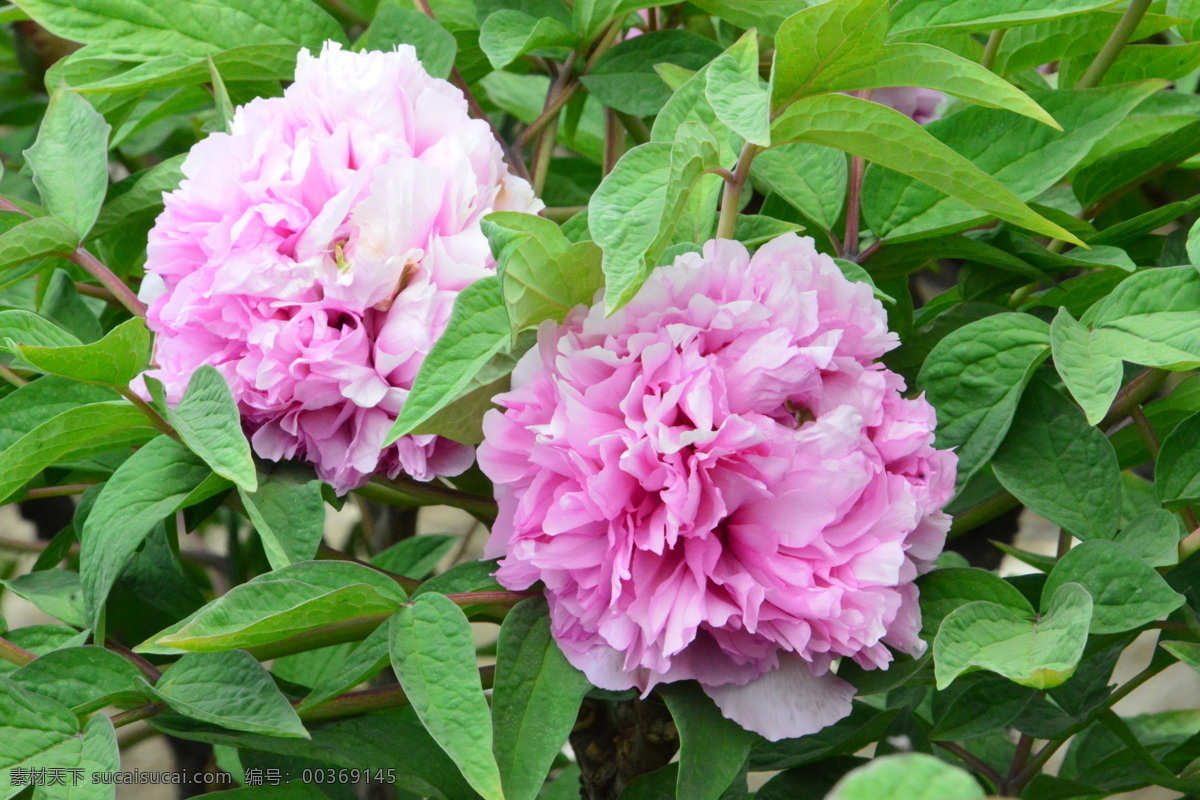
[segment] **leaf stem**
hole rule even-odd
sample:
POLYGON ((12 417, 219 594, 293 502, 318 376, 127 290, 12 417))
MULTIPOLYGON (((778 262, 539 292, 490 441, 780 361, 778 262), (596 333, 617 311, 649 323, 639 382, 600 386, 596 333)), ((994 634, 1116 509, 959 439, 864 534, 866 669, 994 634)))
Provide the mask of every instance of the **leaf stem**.
MULTIPOLYGON (((313 722, 347 717, 400 706, 407 704, 408 699, 402 687, 398 683, 387 686, 347 693, 331 699, 321 704, 299 712, 299 717, 306 722, 313 722)), ((495 666, 488 665, 479 668, 479 675, 482 689, 492 688, 494 681, 495 666)))
POLYGON ((748 179, 751 165, 754 158, 764 149, 760 146, 746 142, 739 155, 737 163, 730 177, 726 179, 721 202, 721 206, 716 235, 717 239, 732 239, 734 234, 742 190, 748 179))
POLYGON ((992 767, 957 743, 946 741, 936 741, 932 743, 946 750, 972 769, 989 780, 997 789, 1003 782, 1001 775, 992 767))
POLYGON ((149 703, 126 711, 113 715, 110 720, 114 728, 119 728, 132 723, 152 717, 164 710, 166 706, 160 703, 149 703))
POLYGON ((0 658, 19 667, 23 666, 35 660, 37 656, 12 642, 0 636, 0 658))
POLYGON ((5 365, 0 363, 0 377, 17 388, 21 388, 29 383, 29 380, 24 378, 5 365))
POLYGON ((625 128, 627 132, 636 145, 644 144, 650 141, 651 137, 651 131, 642 119, 632 115, 612 109, 613 113, 625 128))
POLYGON ((318 547, 316 558, 320 560, 336 560, 356 563, 381 573, 392 579, 406 591, 410 593, 420 586, 421 581, 398 574, 369 563, 360 560, 348 554, 322 543, 318 547))
POLYGON ((843 257, 852 260, 856 259, 858 253, 860 230, 860 216, 862 180, 865 168, 864 158, 855 154, 851 159, 847 197, 847 209, 845 229, 843 240, 843 257))
POLYGON ((519 591, 493 591, 489 592, 478 592, 456 593, 445 595, 457 605, 461 606, 484 605, 494 606, 498 605, 513 606, 526 599, 539 596, 541 592, 519 591))
POLYGON ((547 207, 542 209, 541 215, 556 222, 564 222, 579 213, 586 210, 588 206, 561 206, 559 207, 547 207))
POLYGON ((1001 47, 1002 42, 1008 30, 1007 28, 1002 28, 991 31, 981 61, 981 66, 989 70, 992 70, 1001 47))
POLYGON ((115 386, 116 391, 120 394, 147 417, 156 429, 178 441, 178 435, 162 416, 151 406, 139 397, 127 387, 115 386))
POLYGON ((431 505, 448 505, 463 509, 477 516, 494 519, 498 511, 493 499, 460 491, 434 481, 424 483, 401 475, 390 481, 377 477, 356 491, 366 498, 402 507, 415 507, 431 505))
POLYGON ((1098 86, 1106 73, 1111 67, 1124 47, 1129 41, 1151 4, 1151 0, 1131 0, 1124 14, 1100 51, 1076 84, 1074 89, 1086 89, 1098 86))

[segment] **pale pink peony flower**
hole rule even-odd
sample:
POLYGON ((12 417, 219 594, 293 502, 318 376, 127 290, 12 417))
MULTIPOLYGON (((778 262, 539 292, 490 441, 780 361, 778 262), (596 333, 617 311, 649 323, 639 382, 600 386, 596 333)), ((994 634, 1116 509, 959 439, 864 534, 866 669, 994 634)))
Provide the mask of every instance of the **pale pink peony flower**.
POLYGON ((939 107, 948 98, 942 91, 918 87, 888 87, 872 90, 869 99, 892 108, 906 115, 919 124, 923 125, 941 118, 939 107))
POLYGON ((941 551, 950 518, 940 511, 952 493, 957 456, 932 448, 935 412, 923 398, 904 399, 904 381, 875 361, 898 343, 868 285, 851 282, 807 239, 788 234, 762 247, 752 258, 741 244, 721 239, 654 272, 632 302, 608 318, 602 305, 575 308, 562 325, 543 324, 537 347, 524 356, 513 373, 512 388, 486 417, 479 463, 495 483, 500 512, 486 555, 503 558, 496 578, 512 590, 545 582, 554 634, 568 659, 601 688, 648 690, 657 683, 696 678, 728 717, 772 740, 812 733, 849 713, 854 689, 831 672, 835 659, 851 658, 866 668, 885 668, 893 657, 885 644, 915 655, 923 650, 915 579, 941 551))
POLYGON ((202 364, 213 364, 229 382, 258 455, 266 459, 306 458, 339 493, 352 489, 377 472, 425 479, 462 472, 474 458, 470 448, 430 434, 405 436, 387 449, 382 445, 425 356, 445 327, 457 292, 495 268, 478 221, 493 210, 537 211, 541 205, 526 182, 510 175, 487 122, 470 118, 460 90, 427 74, 409 45, 392 52, 349 52, 330 42, 318 57, 300 52, 295 81, 282 98, 258 99, 237 110, 230 134, 216 133, 195 146, 184 163, 185 181, 165 198, 165 208, 151 233, 141 298, 149 304, 148 325, 156 333, 154 377, 163 382, 172 401, 181 395, 191 374, 202 364))

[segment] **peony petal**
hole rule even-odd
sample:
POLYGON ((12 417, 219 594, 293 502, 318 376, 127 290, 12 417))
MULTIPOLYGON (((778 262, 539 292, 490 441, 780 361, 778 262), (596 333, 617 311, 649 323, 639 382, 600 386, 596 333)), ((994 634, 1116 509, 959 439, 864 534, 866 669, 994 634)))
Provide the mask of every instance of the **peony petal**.
POLYGON ((726 717, 772 741, 812 734, 848 715, 851 711, 855 691, 853 686, 830 673, 820 676, 814 676, 809 665, 796 656, 781 657, 779 667, 743 685, 703 686, 704 690, 714 701, 726 717))

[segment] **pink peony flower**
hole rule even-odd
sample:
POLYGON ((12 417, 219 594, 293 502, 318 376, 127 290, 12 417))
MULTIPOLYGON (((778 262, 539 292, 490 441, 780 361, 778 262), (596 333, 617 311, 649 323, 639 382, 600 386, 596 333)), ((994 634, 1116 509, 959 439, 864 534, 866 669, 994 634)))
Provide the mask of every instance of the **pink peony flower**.
POLYGON ((932 448, 935 412, 923 398, 904 399, 904 380, 874 361, 898 343, 868 285, 848 281, 810 239, 788 234, 762 247, 752 258, 741 244, 720 239, 655 271, 631 303, 607 318, 602 304, 573 310, 562 325, 543 324, 537 346, 520 360, 508 391, 486 417, 478 461, 495 483, 500 512, 486 554, 503 557, 496 578, 512 590, 545 582, 554 634, 567 658, 601 688, 648 690, 657 683, 696 678, 728 718, 773 740, 812 733, 849 713, 854 689, 831 671, 837 658, 851 658, 866 668, 886 668, 892 657, 885 644, 913 654, 923 651, 915 579, 940 552, 950 520, 941 510, 952 493, 957 456, 932 448))
POLYGON ((212 363, 229 382, 258 455, 269 460, 304 457, 341 493, 361 485, 372 473, 406 473, 421 480, 462 472, 474 458, 470 448, 430 434, 406 436, 385 449, 384 437, 399 412, 425 355, 444 329, 457 292, 495 268, 479 219, 494 210, 536 211, 541 207, 527 182, 510 175, 487 123, 470 118, 460 90, 426 73, 409 45, 392 52, 349 52, 330 42, 318 57, 301 50, 294 82, 282 98, 258 99, 237 110, 229 134, 216 133, 195 146, 184 163, 185 181, 165 198, 165 208, 150 236, 142 299, 149 304, 148 325, 156 333, 154 377, 162 381, 174 401, 198 366, 212 363))
POLYGON ((872 90, 869 99, 892 108, 906 115, 919 124, 923 125, 941 118, 939 107, 948 97, 938 90, 916 87, 888 87, 872 90))

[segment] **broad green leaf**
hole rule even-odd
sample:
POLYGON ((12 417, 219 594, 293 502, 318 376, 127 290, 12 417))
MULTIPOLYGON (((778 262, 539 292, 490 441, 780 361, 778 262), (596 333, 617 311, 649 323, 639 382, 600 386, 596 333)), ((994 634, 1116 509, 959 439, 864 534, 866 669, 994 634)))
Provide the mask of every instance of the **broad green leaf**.
POLYGON ((81 344, 79 339, 46 318, 25 310, 13 309, 0 312, 0 340, 8 340, 10 350, 15 350, 12 345, 27 345, 58 348, 76 346, 81 344))
POLYGON ((1112 355, 1134 363, 1156 366, 1186 365, 1200 360, 1200 314, 1194 301, 1200 302, 1200 272, 1189 266, 1142 270, 1126 279, 1105 299, 1086 314, 1083 321, 1093 326, 1096 345, 1112 355))
POLYGON ((64 570, 54 569, 33 572, 8 580, 0 580, 0 584, 7 586, 8 590, 28 601, 47 614, 69 625, 81 628, 87 627, 84 618, 82 606, 82 591, 78 574, 64 570))
POLYGON ((380 4, 370 25, 355 44, 354 49, 389 51, 397 44, 408 44, 413 45, 422 64, 431 75, 445 79, 450 76, 458 50, 457 40, 435 20, 415 9, 393 0, 380 4))
POLYGON ((1089 424, 1076 405, 1042 381, 1033 381, 1017 408, 1012 427, 991 461, 995 474, 1002 485, 1028 507, 1081 539, 1111 538, 1115 535, 1120 515, 1120 473, 1115 451, 1105 435, 1089 424))
MULTIPOLYGON (((479 82, 490 101, 525 124, 530 124, 542 113, 545 98, 549 88, 549 77, 542 75, 519 75, 504 71, 493 71, 479 82)), ((604 117, 603 106, 594 98, 586 97, 577 125, 559 125, 557 129, 557 139, 559 143, 597 164, 602 164, 604 149, 604 117)))
POLYGON ((1186 249, 1190 263, 1200 269, 1200 219, 1192 225, 1189 231, 1186 243, 1186 249))
POLYGON ((107 144, 111 128, 100 113, 78 93, 58 88, 52 96, 35 143, 24 154, 33 174, 33 180, 50 214, 67 225, 81 239, 87 235, 98 215, 104 200, 108 183, 107 144))
POLYGON ((133 318, 119 325, 98 341, 91 344, 68 346, 36 346, 18 345, 13 351, 36 368, 44 372, 90 383, 124 387, 147 367, 150 356, 150 335, 143 319, 133 318))
POLYGON ((229 479, 246 492, 253 492, 257 487, 254 462, 251 456, 249 443, 242 431, 240 414, 224 377, 211 365, 203 365, 193 373, 181 401, 173 408, 166 408, 165 417, 187 447, 203 459, 215 473, 229 479))
POLYGON ((115 652, 93 645, 59 649, 41 656, 34 661, 16 670, 8 677, 14 683, 51 698, 69 707, 77 714, 87 713, 115 702, 137 703, 148 695, 140 679, 142 675, 132 663, 115 652))
POLYGON ((1088 541, 1075 546, 1061 558, 1050 573, 1043 590, 1043 598, 1054 597, 1059 588, 1066 584, 1080 584, 1092 596, 1093 610, 1089 631, 1094 634, 1119 633, 1134 629, 1165 616, 1183 604, 1185 597, 1175 592, 1153 568, 1115 542, 1103 541, 1088 541))
POLYGON ((493 746, 506 800, 535 800, 555 759, 575 724, 581 702, 591 687, 586 677, 566 660, 551 634, 549 616, 544 598, 534 598, 522 602, 506 615, 500 630, 492 702, 493 746))
POLYGON ((770 147, 770 98, 767 89, 761 85, 757 70, 745 73, 736 59, 729 55, 722 55, 713 61, 709 68, 705 90, 707 99, 718 119, 746 141, 762 147, 770 147))
POLYGON ((1030 315, 1007 313, 990 316, 959 328, 942 339, 931 351, 918 377, 918 383, 938 413, 938 443, 940 447, 958 447, 958 485, 960 489, 991 458, 1007 434, 1021 396, 1032 375, 1050 352, 1049 326, 1030 315), (963 393, 962 386, 972 386, 972 391, 963 393))
MULTIPOLYGON (((755 214, 739 214, 735 224, 734 239, 752 248, 763 244, 787 233, 794 233, 804 231, 803 226, 765 215, 755 214)), ((868 275, 864 269, 862 275, 868 275)), ((859 270, 863 269, 855 265, 859 270)))
POLYGON ((692 4, 743 29, 755 28, 764 36, 774 36, 783 22, 802 5, 796 0, 756 0, 750 4, 740 0, 697 0, 692 4))
POLYGON ((19 783, 14 778, 12 768, 0 770, 0 786, 4 786, 4 797, 11 797, 19 791, 22 783, 29 785, 33 775, 45 776, 44 787, 35 790, 35 796, 39 798, 69 798, 73 800, 111 800, 114 793, 110 777, 120 770, 120 755, 115 731, 109 717, 103 714, 93 714, 79 734, 69 737, 21 762, 20 767, 31 771, 25 781, 19 783), (64 783, 56 783, 55 770, 63 770, 64 783), (77 775, 79 783, 74 785, 77 775))
POLYGON ((575 32, 561 22, 551 17, 536 18, 519 10, 503 9, 488 15, 480 31, 479 44, 494 69, 502 69, 520 56, 555 48, 572 48, 580 41, 575 32))
POLYGON ((831 230, 840 217, 847 192, 848 171, 845 153, 835 149, 806 143, 792 143, 774 147, 758 155, 751 164, 751 179, 760 189, 774 193, 826 230, 831 230))
POLYGON ((123 570, 156 525, 179 508, 187 498, 211 473, 207 465, 174 439, 164 435, 149 442, 121 465, 103 487, 85 523, 81 536, 80 569, 88 621, 93 629, 100 620, 108 594, 123 570))
POLYGON ((3 719, 6 735, 0 738, 0 769, 22 765, 38 755, 76 735, 79 730, 79 724, 74 713, 66 706, 48 697, 29 691, 6 677, 0 677, 0 719, 3 719))
POLYGON ((38 305, 38 313, 58 324, 84 342, 93 342, 101 338, 104 333, 97 315, 85 301, 77 289, 73 279, 67 270, 59 268, 54 270, 44 282, 45 287, 38 305))
POLYGON ((1189 41, 1194 41, 1200 38, 1200 4, 1195 0, 1168 0, 1167 13, 1184 21, 1178 25, 1177 30, 1182 37, 1189 41))
MULTIPOLYGON (((1172 45, 1147 44, 1141 45, 1126 45, 1101 80, 1101 85, 1114 85, 1150 79, 1173 81, 1185 77, 1200 67, 1200 42, 1172 45)), ((1060 74, 1060 80, 1067 81, 1066 85, 1073 85, 1091 61, 1089 56, 1068 60, 1060 74)))
POLYGON ((240 649, 217 653, 193 653, 185 655, 172 665, 153 688, 154 694, 172 709, 190 718, 214 724, 228 729, 284 737, 310 738, 288 699, 281 693, 269 674, 252 656, 240 649))
MULTIPOLYGON (((38 656, 44 655, 62 648, 80 646, 86 643, 91 631, 79 631, 63 625, 33 625, 10 630, 4 635, 9 641, 38 656)), ((8 662, 0 662, 0 675, 11 675, 19 667, 8 662)))
POLYGON ((512 212, 496 212, 485 217, 480 224, 496 259, 497 271, 513 333, 536 326, 546 319, 562 320, 568 311, 579 304, 590 304, 603 284, 600 249, 592 242, 570 243, 555 222, 535 215, 512 212))
POLYGON ((1065 308, 1061 308, 1051 324, 1050 335, 1054 365, 1069 391, 1085 412, 1088 424, 1096 425, 1105 417, 1123 381, 1123 365, 1120 359, 1096 347, 1092 331, 1074 319, 1065 308))
POLYGON ((1200 414, 1194 414, 1178 424, 1164 440, 1155 465, 1155 487, 1159 501, 1169 509, 1176 510, 1200 499, 1200 414))
POLYGON ((848 773, 827 796, 827 800, 983 800, 986 793, 971 774, 936 757, 922 753, 903 753, 874 758, 871 762, 848 773))
POLYGON ((1071 183, 1076 196, 1085 208, 1109 195, 1136 185, 1144 180, 1186 160, 1200 151, 1200 122, 1194 122, 1153 141, 1144 147, 1114 153, 1090 164, 1075 175, 1071 183))
POLYGON ((699 800, 718 800, 742 772, 752 745, 759 738, 724 716, 712 700, 694 682, 676 683, 664 688, 663 695, 680 736, 679 767, 675 797, 699 800))
POLYGON ((1157 509, 1135 519, 1124 527, 1114 539, 1117 543, 1153 567, 1174 566, 1178 561, 1178 547, 1181 532, 1178 518, 1166 510, 1157 509))
POLYGON ((456 298, 448 325, 425 359, 402 409, 385 440, 389 443, 412 431, 439 411, 462 396, 472 380, 496 354, 503 352, 511 341, 511 330, 498 277, 489 276, 472 283, 456 298))
POLYGON ((444 595, 426 591, 396 613, 390 624, 390 649, 392 664, 409 700, 428 732, 458 766, 464 778, 486 800, 504 800, 500 774, 493 752, 493 738, 491 717, 478 674, 473 633, 463 611, 444 595))
POLYGON ((117 395, 108 388, 87 384, 82 384, 56 376, 44 376, 26 385, 0 399, 0 453, 33 429, 62 413, 78 406, 117 399, 117 395))
POLYGON ((318 6, 306 0, 208 0, 201 4, 162 4, 153 0, 23 0, 17 5, 33 19, 58 36, 90 45, 88 52, 125 61, 145 60, 153 57, 179 55, 203 58, 234 47, 272 43, 290 43, 319 50, 327 39, 345 43, 345 36, 337 22, 318 6))
POLYGON ((987 669, 1022 685, 1040 689, 1051 688, 1064 682, 1073 674, 1085 648, 1092 611, 1092 599, 1086 590, 1078 584, 1063 584, 1054 594, 1045 613, 1037 618, 1015 612, 1009 607, 985 601, 972 602, 960 607, 945 618, 934 640, 933 655, 938 690, 945 689, 962 673, 976 669, 987 669))
POLYGON ((863 267, 852 261, 840 258, 833 258, 834 262, 848 280, 865 284, 870 286, 876 298, 885 303, 896 304, 896 299, 880 290, 871 276, 863 267))
POLYGON ((1034 24, 1046 20, 1093 11, 1117 4, 1121 0, 908 0, 897 8, 892 20, 892 32, 898 32, 923 29, 951 27, 966 31, 988 31, 992 29, 1034 24))
POLYGON ((699 70, 721 53, 721 48, 710 39, 683 30, 669 30, 643 34, 623 42, 604 53, 580 80, 590 93, 607 106, 628 114, 641 117, 657 114, 671 96, 671 90, 656 72, 657 65, 668 64, 691 70, 699 70))
POLYGON ((935 635, 942 621, 956 609, 970 602, 985 601, 1007 607, 1020 614, 1027 615, 1032 614, 1034 610, 1031 604, 1013 585, 994 574, 983 569, 954 567, 934 570, 919 578, 918 582, 922 621, 922 632, 931 637, 935 635))
POLYGON ((323 536, 326 513, 319 480, 309 471, 291 464, 283 463, 264 467, 265 471, 258 477, 258 490, 251 492, 239 488, 239 497, 262 542, 267 558, 273 569, 277 569, 314 558, 323 536))
POLYGON ((353 648, 335 672, 319 682, 297 707, 300 712, 317 706, 363 683, 381 672, 389 663, 389 626, 381 624, 353 648))
POLYGON ((1081 243, 1076 236, 1033 211, 999 181, 935 138, 923 127, 902 114, 880 104, 849 96, 832 94, 804 98, 794 103, 772 123, 772 142, 805 141, 840 149, 916 179, 935 189, 934 196, 944 193, 979 210, 1033 231, 1075 243, 1081 243))
MULTIPOLYGON (((234 82, 290 80, 294 75, 299 46, 292 44, 276 43, 243 45, 215 52, 207 56, 176 54, 155 57, 119 72, 79 81, 69 81, 72 89, 86 95, 157 90, 197 85, 209 81, 208 58, 226 81, 234 82)), ((103 50, 103 44, 80 51, 85 58, 74 57, 80 61, 90 58, 91 53, 103 50)), ((112 64, 117 62, 95 59, 103 64, 112 64)), ((101 235, 94 227, 92 236, 101 235)))
POLYGON ((670 0, 579 0, 573 4, 572 15, 572 27, 586 40, 592 40, 610 20, 622 18, 637 10, 652 8, 669 4, 670 0))
POLYGON ((1159 646, 1174 656, 1181 662, 1197 672, 1200 672, 1200 644, 1191 642, 1173 641, 1159 642, 1159 646))
POLYGON ((829 0, 803 9, 784 20, 775 37, 776 52, 771 75, 771 106, 778 111, 805 95, 816 94, 820 89, 814 91, 824 71, 843 65, 859 66, 869 64, 882 48, 888 27, 888 6, 886 0, 829 0))
POLYGON ((461 536, 446 534, 424 534, 404 539, 372 557, 371 564, 397 574, 416 579, 423 579, 432 573, 442 558, 452 551, 461 540, 461 536))
MULTIPOLYGON (((1093 145, 1128 116, 1129 112, 1163 85, 1158 81, 1123 86, 1075 91, 1034 91, 1030 96, 1063 127, 1061 132, 1031 119, 1014 117, 1010 112, 974 106, 931 123, 921 129, 1004 187, 1005 196, 1026 200, 1039 196, 1084 158, 1093 145)), ((1063 238, 1020 219, 1005 217, 976 203, 970 196, 957 195, 914 172, 887 163, 866 151, 863 156, 894 172, 871 167, 864 178, 864 217, 874 233, 893 240, 927 231, 971 227, 985 211, 1033 231, 1063 238)))
MULTIPOLYGON (((315 629, 335 626, 345 634, 336 641, 353 640, 367 634, 388 618, 406 598, 403 589, 383 573, 360 564, 337 561, 318 561, 295 564, 257 577, 233 589, 155 637, 155 644, 176 650, 209 651, 256 647, 293 640, 315 629)), ((157 652, 156 648, 143 645, 137 649, 143 652, 157 652)))
POLYGON ((1200 193, 1188 199, 1164 205, 1106 228, 1088 237, 1088 244, 1092 246, 1099 245, 1126 246, 1134 242, 1144 234, 1175 220, 1200 206, 1200 193))
POLYGON ((10 268, 32 260, 54 255, 64 255, 73 253, 78 244, 78 237, 72 229, 54 217, 38 217, 19 224, 0 235, 0 270, 10 268))
POLYGON ((163 194, 177 188, 183 178, 181 167, 186 153, 166 160, 114 186, 91 231, 91 237, 99 237, 116 229, 132 217, 163 208, 163 194))
POLYGON ((1034 699, 1035 690, 1011 682, 994 674, 979 672, 958 679, 945 691, 934 694, 930 713, 935 726, 929 736, 939 741, 961 741, 989 735, 1010 725, 1034 699))
POLYGON ((116 449, 144 443, 158 435, 141 412, 126 403, 91 403, 66 410, 31 430, 0 453, 0 499, 8 499, 18 489, 45 468, 68 458, 81 459, 116 449))
MULTIPOLYGON (((1017 72, 1079 55, 1098 52, 1116 27, 1123 13, 1121 9, 1105 10, 1090 13, 1078 14, 1029 25, 1008 28, 993 66, 994 71, 1001 75, 1017 72)), ((1130 40, 1137 41, 1161 32, 1173 26, 1173 17, 1149 12, 1143 17, 1130 40)))

